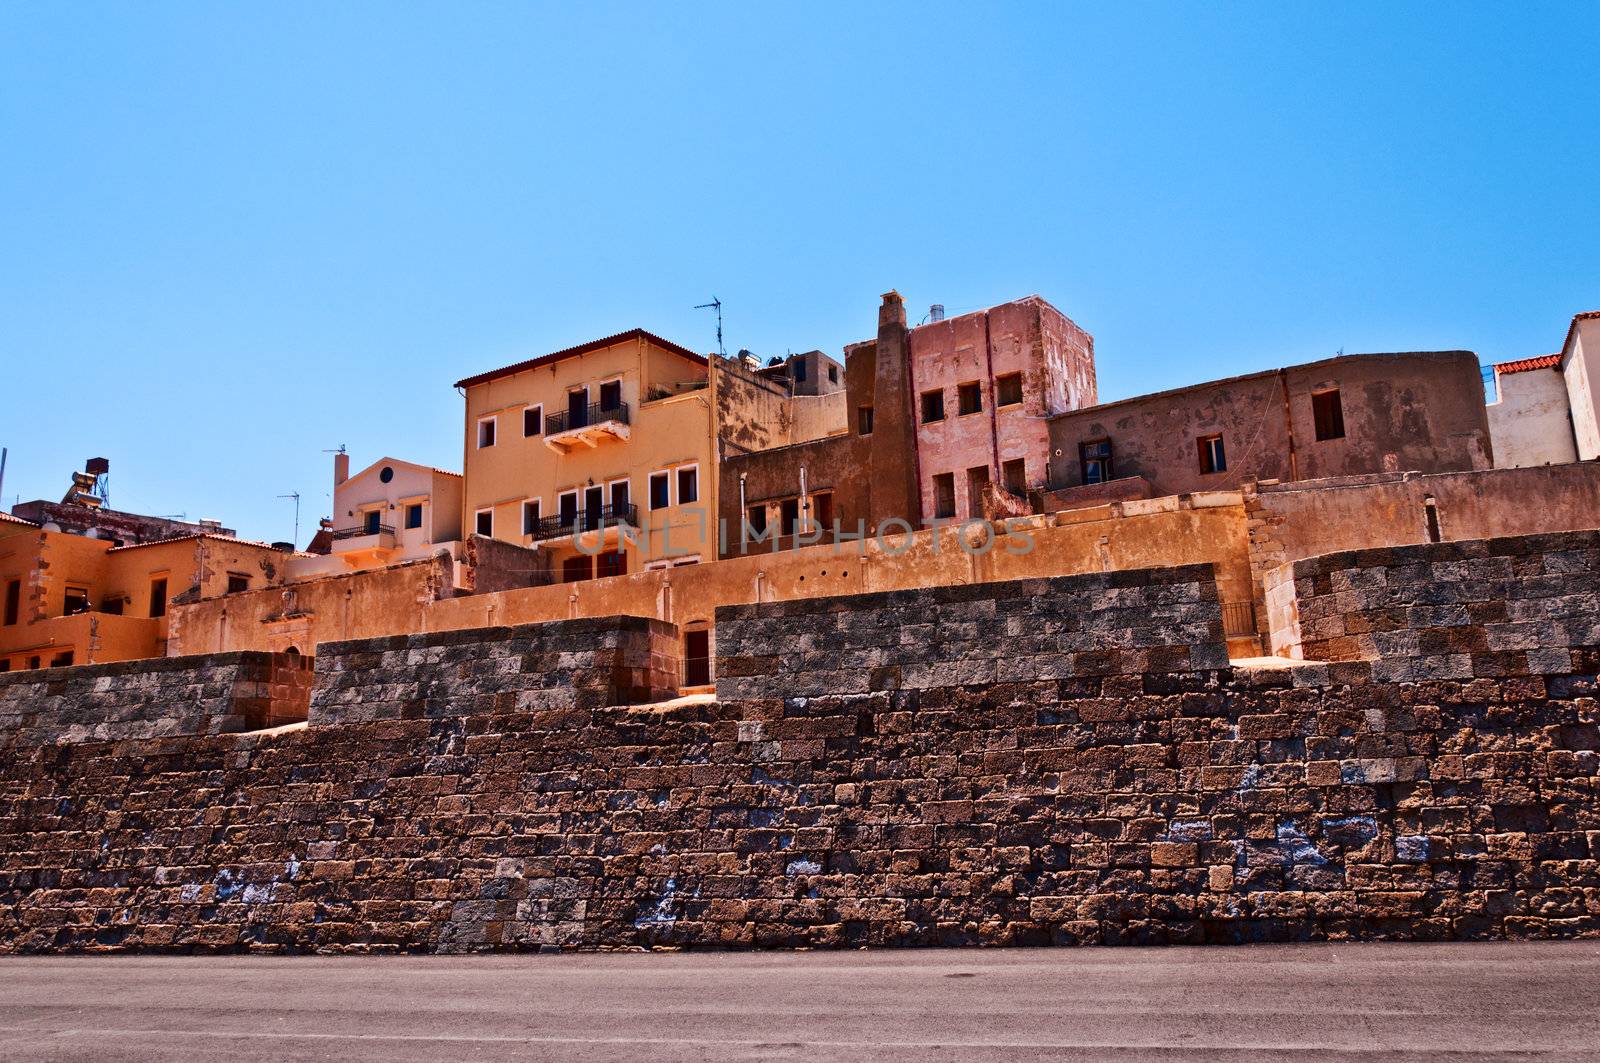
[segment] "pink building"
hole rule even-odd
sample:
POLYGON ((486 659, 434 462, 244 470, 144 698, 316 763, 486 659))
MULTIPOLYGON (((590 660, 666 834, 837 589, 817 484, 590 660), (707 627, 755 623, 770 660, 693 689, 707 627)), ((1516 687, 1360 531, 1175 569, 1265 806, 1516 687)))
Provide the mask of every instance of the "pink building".
POLYGON ((1018 499, 1017 511, 1027 512, 1021 502, 1030 490, 1046 487, 1052 476, 1047 416, 1097 404, 1093 338, 1040 296, 1031 296, 950 319, 935 319, 908 332, 918 465, 923 521, 982 516, 984 488, 992 483, 1018 499))

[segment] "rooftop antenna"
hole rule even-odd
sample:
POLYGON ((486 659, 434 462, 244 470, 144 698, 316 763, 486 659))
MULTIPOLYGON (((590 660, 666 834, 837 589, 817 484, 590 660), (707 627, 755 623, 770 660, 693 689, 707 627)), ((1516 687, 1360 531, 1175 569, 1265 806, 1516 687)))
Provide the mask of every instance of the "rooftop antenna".
POLYGON ((294 523, 294 531, 293 542, 298 550, 298 533, 300 502, 301 494, 297 491, 286 494, 280 494, 277 498, 293 498, 295 510, 294 523))
MULTIPOLYGON (((345 444, 341 443, 336 449, 323 449, 322 453, 347 453, 347 449, 345 444)), ((287 495, 278 496, 281 497, 291 497, 287 495)))
POLYGON ((4 474, 8 452, 7 448, 0 447, 0 491, 3 491, 4 474))
POLYGON ((722 302, 714 295, 712 300, 705 304, 699 304, 693 307, 697 309, 708 308, 713 308, 717 316, 717 327, 716 331, 719 355, 725 358, 726 354, 723 340, 722 317, 722 302))

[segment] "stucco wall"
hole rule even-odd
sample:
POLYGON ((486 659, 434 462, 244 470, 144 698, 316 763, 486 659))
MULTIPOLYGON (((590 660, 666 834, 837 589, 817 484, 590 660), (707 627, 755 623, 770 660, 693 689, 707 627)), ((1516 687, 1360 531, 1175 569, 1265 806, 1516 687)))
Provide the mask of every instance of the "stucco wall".
POLYGON ((1110 438, 1115 476, 1143 476, 1157 495, 1232 488, 1256 479, 1300 480, 1389 471, 1455 471, 1491 467, 1491 446, 1482 385, 1475 356, 1467 352, 1424 352, 1399 354, 1355 355, 1116 402, 1053 417, 1049 423, 1056 487, 1081 485, 1080 444, 1110 438), (1318 442, 1311 394, 1330 389, 1340 391, 1345 436, 1318 442), (1201 473, 1198 440, 1221 434, 1226 454, 1225 471, 1201 473))
POLYGON ((1571 462, 1578 459, 1569 408, 1567 387, 1559 366, 1510 373, 1496 372, 1497 401, 1486 407, 1496 468, 1514 468, 1571 462))
POLYGON ((1565 345, 1561 366, 1568 393, 1578 456, 1582 461, 1600 457, 1600 317, 1579 315, 1574 321, 1565 345))

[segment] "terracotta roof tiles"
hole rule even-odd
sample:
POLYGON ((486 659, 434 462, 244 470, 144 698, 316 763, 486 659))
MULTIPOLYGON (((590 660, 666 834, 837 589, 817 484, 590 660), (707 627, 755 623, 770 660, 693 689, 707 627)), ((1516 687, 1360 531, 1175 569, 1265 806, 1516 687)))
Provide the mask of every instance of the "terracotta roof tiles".
POLYGON ((456 381, 456 387, 470 387, 619 344, 634 339, 645 339, 696 364, 704 366, 708 364, 706 357, 640 328, 635 328, 627 331, 587 342, 579 345, 456 381))

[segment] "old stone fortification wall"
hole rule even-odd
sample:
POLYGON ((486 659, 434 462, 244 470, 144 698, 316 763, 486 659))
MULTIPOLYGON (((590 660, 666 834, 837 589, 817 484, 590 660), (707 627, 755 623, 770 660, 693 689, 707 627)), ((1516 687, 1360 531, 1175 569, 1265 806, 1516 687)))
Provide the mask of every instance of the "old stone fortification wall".
POLYGON ((1600 532, 1587 531, 1345 552, 1286 564, 1266 575, 1266 594, 1275 654, 1322 661, 1375 660, 1374 678, 1395 680, 1569 674, 1573 667, 1570 647, 1600 644, 1600 532))
MULTIPOLYGON (((1214 604, 1187 595, 1205 582, 1192 572, 1123 586, 1079 581, 948 589, 915 605, 955 629, 939 653, 920 630, 896 648, 879 632, 905 630, 911 603, 892 596, 732 611, 736 700, 687 699, 637 707, 517 707, 492 697, 480 712, 316 726, 289 733, 192 737, 26 750, 0 764, 0 950, 181 948, 355 951, 629 947, 1183 942, 1324 938, 1445 938, 1600 935, 1600 721, 1596 715, 1600 648, 1573 647, 1570 674, 1381 683, 1360 672, 1335 686, 1321 667, 1205 668, 1216 641, 1214 604), (1194 652, 1187 669, 1127 673, 1078 649, 1072 616, 1122 642, 1117 654, 1194 652), (821 652, 877 658, 865 688, 804 695, 789 690, 796 676, 828 674, 821 652), (1005 645, 1032 637, 1040 667, 1002 678, 1005 645)), ((377 699, 392 681, 382 668, 367 672, 377 699)))
POLYGON ((0 747, 118 741, 253 730, 306 719, 312 684, 311 660, 295 655, 248 651, 199 657, 161 658, 0 674, 0 747))
POLYGON ((645 703, 673 697, 680 683, 681 665, 677 627, 642 617, 611 617, 509 627, 474 629, 323 644, 316 665, 316 687, 311 697, 310 722, 318 726, 391 719, 435 718, 520 710, 579 708, 645 703))

